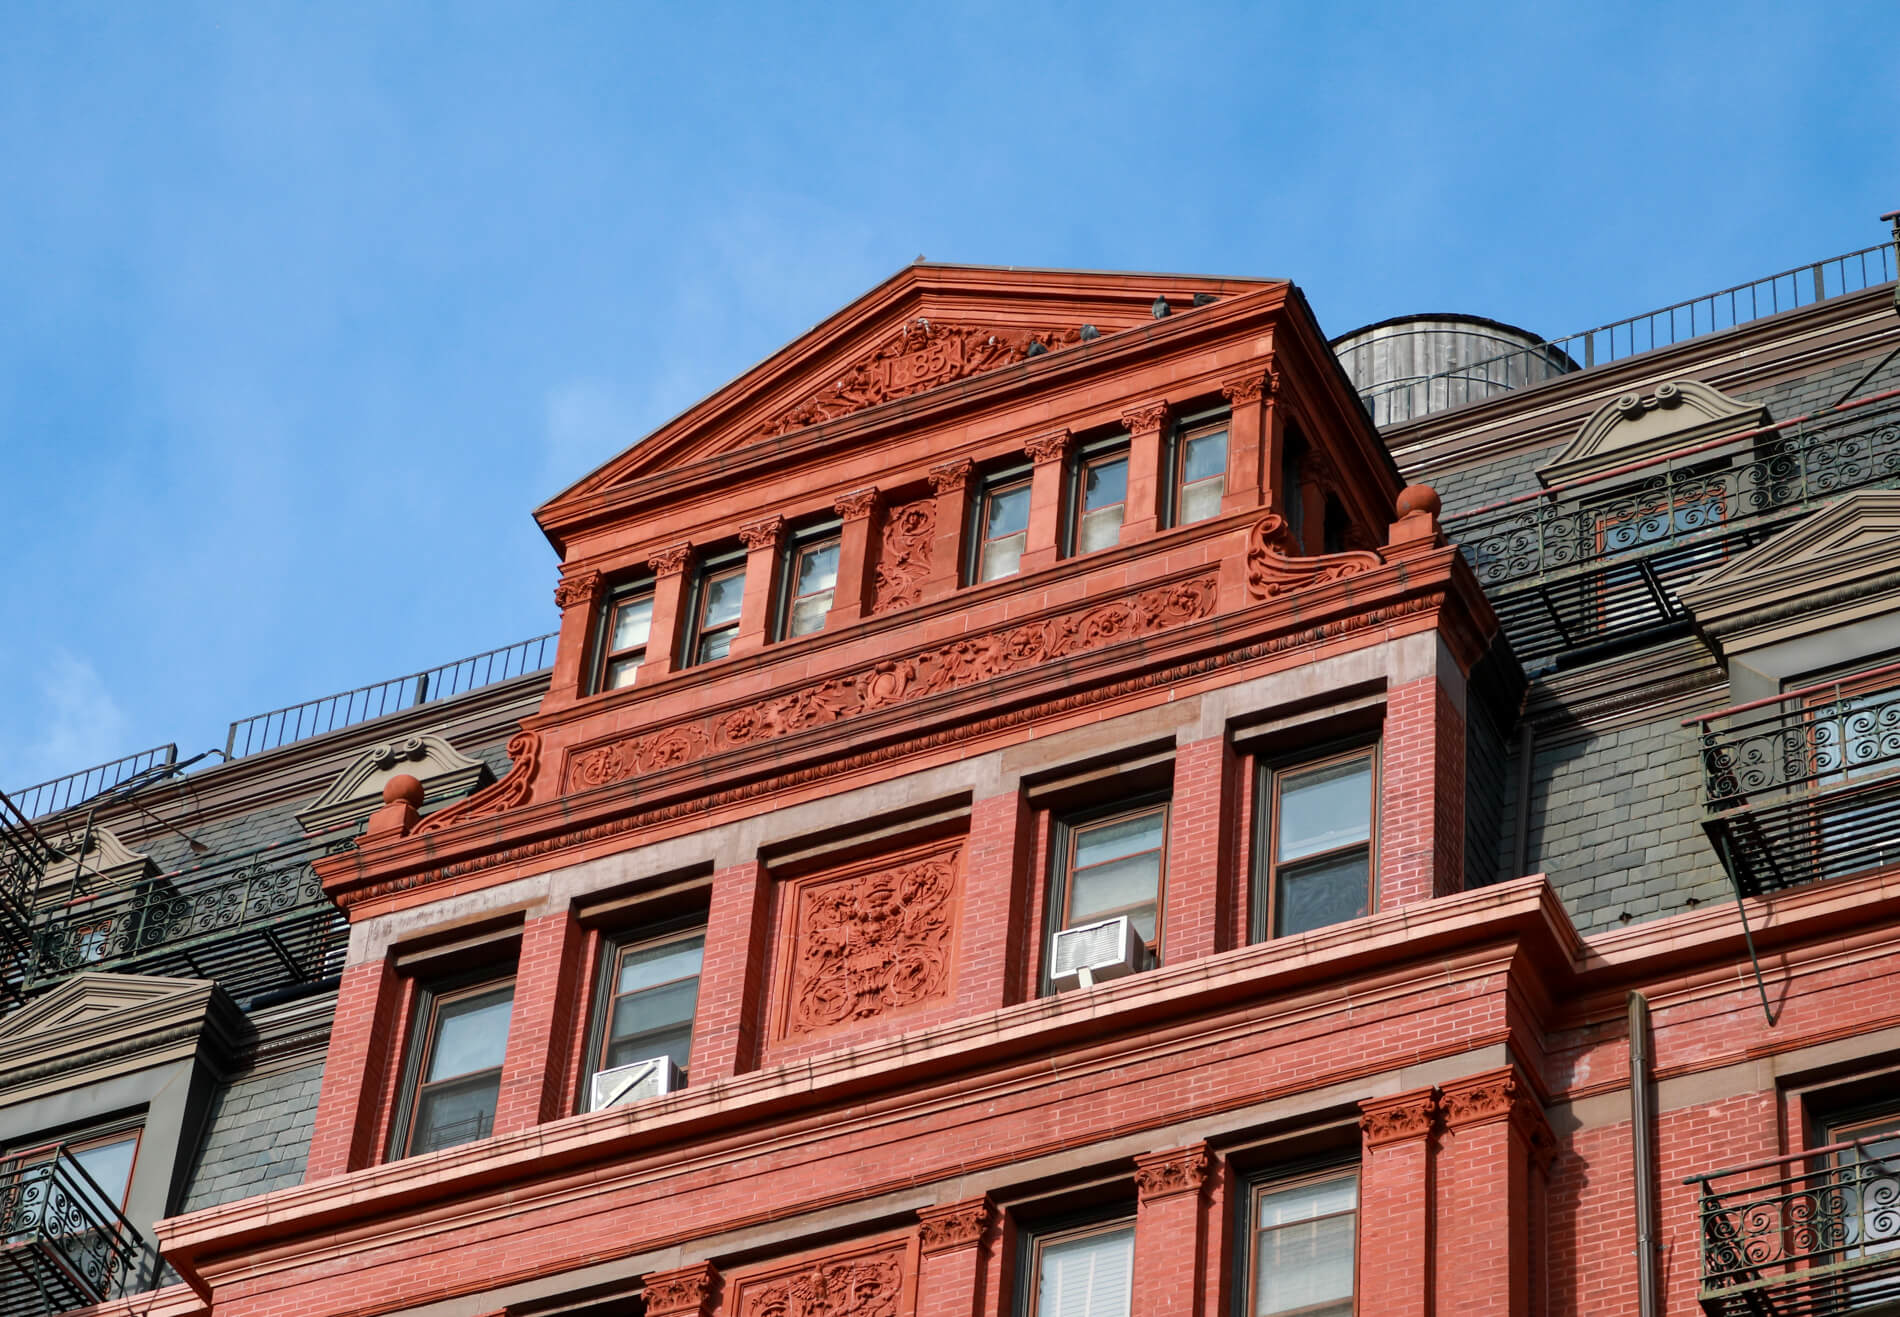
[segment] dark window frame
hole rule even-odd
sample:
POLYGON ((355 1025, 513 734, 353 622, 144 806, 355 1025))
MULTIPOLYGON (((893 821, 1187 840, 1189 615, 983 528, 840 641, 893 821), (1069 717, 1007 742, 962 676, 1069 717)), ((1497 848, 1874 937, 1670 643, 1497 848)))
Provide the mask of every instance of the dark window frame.
MULTIPOLYGON (((1026 462, 1012 462, 979 474, 966 518, 966 546, 962 571, 965 584, 971 586, 987 583, 981 575, 984 547, 988 541, 984 537, 991 502, 996 495, 1020 487, 1030 492, 1032 504, 1028 514, 1033 515, 1033 465, 1026 462)), ((1000 580, 1021 574, 1020 564, 1015 572, 989 579, 1000 580)))
MULTIPOLYGON (((1233 1289, 1233 1317, 1253 1317, 1258 1297, 1258 1268, 1259 1202, 1268 1194, 1351 1177, 1354 1181, 1354 1225, 1353 1312, 1358 1313, 1359 1218, 1363 1215, 1363 1164, 1357 1156, 1336 1154, 1253 1172, 1242 1178, 1235 1205, 1238 1277, 1233 1289)), ((1295 1317, 1311 1309, 1289 1310, 1283 1317, 1295 1317)))
MULTIPOLYGON (((601 932, 600 939, 580 1081, 574 1098, 577 1113, 586 1110, 591 1077, 608 1068, 604 1063, 607 1050, 611 1043, 611 1014, 620 995, 613 991, 624 954, 698 936, 702 941, 702 958, 699 979, 704 977, 704 940, 708 926, 703 912, 679 916, 649 924, 601 932)), ((695 998, 694 1025, 699 1016, 695 998)), ((690 1078, 688 1067, 682 1067, 683 1072, 690 1078)))
POLYGON ((698 657, 704 641, 711 634, 730 631, 736 639, 743 613, 709 631, 705 628, 703 613, 710 585, 716 580, 735 575, 742 581, 742 595, 748 555, 742 546, 709 554, 695 563, 683 613, 688 625, 680 627, 681 639, 676 662, 683 669, 719 661, 730 654, 730 642, 727 654, 705 659, 698 657))
MULTIPOLYGON (((1224 497, 1229 491, 1225 487, 1226 474, 1233 452, 1232 407, 1223 405, 1187 413, 1171 422, 1162 462, 1163 512, 1161 524, 1163 529, 1180 528, 1184 486, 1186 446, 1190 441, 1216 431, 1225 431, 1227 443, 1221 478, 1224 497)), ((1199 520, 1213 520, 1213 516, 1199 520)))
MULTIPOLYGON (((386 1160, 394 1162, 418 1155, 413 1149, 416 1111, 423 1089, 433 1085, 421 1082, 436 1043, 436 1026, 441 1006, 506 988, 510 991, 510 1030, 512 1034, 514 996, 518 975, 513 969, 503 973, 488 969, 470 972, 425 985, 418 984, 414 995, 404 1065, 395 1100, 386 1160)), ((438 1084, 469 1077, 462 1075, 432 1082, 438 1084)), ((498 1092, 501 1067, 497 1065, 498 1092)))
MULTIPOLYGON (((1084 550, 1080 543, 1087 470, 1093 464, 1120 459, 1126 463, 1131 462, 1132 438, 1126 431, 1119 431, 1078 446, 1068 461, 1065 473, 1061 531, 1062 557, 1067 558, 1101 551, 1105 549, 1084 550)), ((1122 503, 1124 526, 1128 515, 1128 497, 1125 491, 1122 503)))
POLYGON ((1369 840, 1303 856, 1285 863, 1290 868, 1308 865, 1364 847, 1367 853, 1367 916, 1377 913, 1382 793, 1382 740, 1357 736, 1349 740, 1271 758, 1258 758, 1255 764, 1248 931, 1250 943, 1269 941, 1285 935, 1275 932, 1279 862, 1277 858, 1280 816, 1278 807, 1280 782, 1286 777, 1362 758, 1370 760, 1369 840))
POLYGON ((1305 513, 1304 500, 1308 458, 1310 447, 1298 427, 1289 422, 1284 430, 1278 471, 1274 473, 1288 531, 1301 553, 1305 552, 1305 513))
POLYGON ((76 1160, 76 1153, 125 1141, 129 1137, 133 1143, 133 1151, 119 1199, 110 1206, 123 1214, 129 1201, 145 1145, 147 1112, 141 1112, 83 1125, 52 1136, 36 1135, 0 1153, 0 1166, 17 1165, 24 1172, 36 1165, 50 1162, 57 1152, 76 1160))
POLYGON ((1130 1232, 1129 1288, 1132 1296, 1138 1259, 1133 1251, 1133 1232, 1136 1226, 1136 1212, 1130 1208, 1118 1208, 1112 1213, 1092 1212, 1081 1218, 1071 1216, 1024 1230, 1020 1233, 1018 1281, 1014 1310, 1018 1317, 1041 1317, 1040 1271, 1043 1253, 1049 1245, 1125 1230, 1130 1232))
MULTIPOLYGON (((796 597, 794 593, 801 555, 819 547, 827 541, 837 542, 842 557, 842 518, 829 517, 792 531, 779 553, 774 575, 775 581, 773 615, 769 634, 775 643, 797 638, 790 631, 796 597)), ((824 630, 822 623, 816 630, 800 634, 818 634, 824 630)))
POLYGON ((1147 970, 1161 965, 1165 934, 1165 904, 1173 814, 1171 789, 1144 792, 1140 795, 1108 801, 1052 816, 1049 847, 1049 870, 1045 885, 1045 925, 1042 942, 1039 995, 1049 995, 1054 991, 1048 954, 1055 934, 1070 926, 1066 921, 1070 904, 1070 892, 1076 836, 1092 828, 1159 809, 1162 814, 1162 839, 1156 895, 1155 937, 1148 945, 1147 970))
POLYGON ((652 573, 644 573, 614 583, 606 593, 594 623, 591 649, 593 654, 588 681, 588 692, 596 694, 627 687, 611 687, 607 684, 610 671, 617 663, 631 660, 637 655, 636 667, 645 662, 651 647, 650 621, 648 643, 615 651, 611 647, 615 621, 620 608, 643 597, 650 600, 654 598, 657 581, 652 573))

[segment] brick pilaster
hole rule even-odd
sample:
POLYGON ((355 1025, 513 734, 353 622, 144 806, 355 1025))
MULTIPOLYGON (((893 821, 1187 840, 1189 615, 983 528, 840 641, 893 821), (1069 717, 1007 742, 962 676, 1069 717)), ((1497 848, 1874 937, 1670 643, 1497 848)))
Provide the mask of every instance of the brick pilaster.
POLYGON ((596 611, 605 594, 604 578, 599 571, 590 569, 563 576, 555 591, 555 600, 561 615, 554 666, 543 707, 553 707, 570 703, 581 695, 596 611))
POLYGON ((528 922, 524 927, 515 985, 514 1003, 493 1130, 497 1135, 523 1129, 560 1117, 576 1019, 589 997, 581 980, 587 934, 570 911, 563 910, 528 922))
POLYGON ((960 585, 964 551, 964 539, 969 519, 969 505, 975 479, 974 463, 968 459, 960 459, 931 468, 928 478, 936 497, 935 531, 931 549, 929 574, 922 583, 921 598, 926 601, 953 593, 960 585))
POLYGON ((696 1085, 730 1077, 755 1065, 759 1047, 758 1029, 763 1007, 770 878, 763 864, 753 860, 718 871, 712 878, 705 949, 695 1014, 689 1081, 696 1085))
POLYGON ((1465 767, 1465 724, 1459 705, 1445 682, 1463 683, 1462 675, 1454 667, 1389 689, 1381 761, 1378 909, 1388 910, 1462 889, 1465 767))
POLYGON ((973 802, 966 851, 957 974, 958 1013, 969 1016, 996 1010, 1014 1000, 1023 976, 1023 965, 1039 932, 1029 929, 1026 894, 1027 853, 1032 841, 1033 814, 1019 789, 1013 787, 1008 791, 973 802))
POLYGON ((1492 1317, 1528 1317, 1533 1312, 1531 1259, 1543 1241, 1533 1238, 1533 1227, 1542 1209, 1537 1161, 1551 1141, 1548 1124, 1526 1081, 1511 1066, 1445 1083, 1442 1092, 1444 1135, 1438 1162, 1438 1298, 1441 1311, 1492 1317))
POLYGON ((1211 1157, 1204 1142, 1181 1148, 1138 1156, 1135 1176, 1138 1193, 1134 1251, 1132 1317, 1200 1317, 1204 1310, 1203 1289, 1198 1271, 1206 1247, 1206 1216, 1203 1190, 1211 1168, 1211 1157))
POLYGON ((1237 776, 1224 735, 1178 747, 1176 751, 1168 844, 1168 866, 1162 934, 1162 962, 1173 966, 1220 951, 1223 934, 1232 921, 1229 912, 1232 858, 1228 844, 1232 831, 1227 825, 1237 776))
POLYGON ((785 523, 783 517, 773 516, 743 525, 738 534, 747 551, 739 626, 728 653, 735 655, 756 651, 768 643, 778 581, 778 556, 785 538, 785 523))
POLYGON ((1265 399, 1269 374, 1263 367, 1222 383, 1220 391, 1230 406, 1228 461, 1221 511, 1227 513, 1247 510, 1262 505, 1269 479, 1266 466, 1268 413, 1265 399))
POLYGON ((1429 1317, 1434 1311, 1434 1188, 1438 1093, 1433 1087, 1361 1103, 1362 1154, 1358 1220, 1358 1311, 1383 1317, 1429 1317))
POLYGON ((392 963, 385 959, 347 966, 342 976, 304 1178, 309 1181, 331 1178, 380 1160, 379 1138, 387 1125, 385 1107, 396 1058, 408 984, 396 974, 392 963))
POLYGON ((1024 448, 1034 463, 1031 490, 1031 502, 1025 549, 1019 569, 1024 573, 1053 565, 1061 553, 1060 538, 1068 456, 1072 447, 1072 435, 1067 429, 1060 429, 1030 440, 1024 448))
POLYGON ((656 575, 653 605, 646 656, 636 673, 636 682, 663 676, 675 670, 680 649, 685 573, 692 556, 691 543, 681 543, 655 553, 648 560, 656 575))
POLYGON ((833 507, 841 518, 840 548, 832 606, 826 616, 825 626, 827 630, 857 622, 869 613, 872 590, 872 562, 871 539, 883 502, 881 492, 873 486, 853 492, 837 500, 833 507))
POLYGON ((1156 400, 1130 409, 1120 417, 1130 436, 1127 500, 1124 519, 1119 538, 1121 545, 1151 537, 1158 530, 1161 503, 1162 447, 1170 412, 1166 401, 1156 400))
POLYGON ((980 1317, 986 1285, 986 1266, 995 1211, 986 1196, 918 1210, 920 1252, 915 1317, 980 1317))

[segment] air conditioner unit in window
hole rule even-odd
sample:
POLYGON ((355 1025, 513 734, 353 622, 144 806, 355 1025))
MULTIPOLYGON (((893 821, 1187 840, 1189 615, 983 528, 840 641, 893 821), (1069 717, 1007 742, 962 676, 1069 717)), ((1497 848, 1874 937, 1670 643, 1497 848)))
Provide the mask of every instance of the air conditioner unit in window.
POLYGON ((1125 976, 1141 970, 1145 954, 1144 942, 1125 915, 1111 919, 1064 929, 1054 935, 1051 950, 1051 980, 1057 991, 1075 987, 1089 987, 1095 983, 1125 976))
POLYGON ((589 1110, 598 1111, 677 1091, 683 1084, 682 1074, 670 1057, 660 1056, 598 1072, 592 1077, 589 1110))

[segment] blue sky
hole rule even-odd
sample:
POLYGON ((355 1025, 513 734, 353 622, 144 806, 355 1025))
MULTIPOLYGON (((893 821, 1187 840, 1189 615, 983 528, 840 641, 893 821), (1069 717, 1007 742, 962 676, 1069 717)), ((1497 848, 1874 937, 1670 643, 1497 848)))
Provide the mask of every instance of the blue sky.
POLYGON ((1411 310, 1463 310, 1560 334, 1881 240, 1877 214, 1900 206, 1900 81, 1891 72, 1895 12, 1887 3, 1553 6, 1077 4, 756 6, 593 4, 133 5, 13 5, 0 57, 0 713, 0 786, 15 787, 167 740, 189 753, 221 742, 229 720, 515 641, 553 627, 554 556, 529 517, 532 507, 922 252, 935 260, 1288 276, 1301 283, 1329 333, 1411 310))

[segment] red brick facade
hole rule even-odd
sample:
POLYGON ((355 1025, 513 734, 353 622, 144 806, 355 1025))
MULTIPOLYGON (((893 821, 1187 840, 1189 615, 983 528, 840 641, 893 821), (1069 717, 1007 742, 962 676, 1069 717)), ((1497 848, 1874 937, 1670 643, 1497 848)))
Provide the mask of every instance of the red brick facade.
POLYGON ((411 1310, 530 1313, 643 1298, 649 1317, 1028 1317, 1033 1240, 1080 1219, 1133 1222, 1132 1317, 1230 1317, 1250 1294, 1252 1187, 1323 1166, 1356 1173, 1357 1313, 1589 1315, 1635 1312, 1624 993, 1638 987, 1655 1003, 1667 1312, 1692 1310, 1697 1239, 1684 1174, 1783 1151, 1792 1130, 1775 1075, 1840 1076, 1863 1062, 1846 1038, 1900 1025, 1900 960, 1891 935, 1842 930, 1900 902, 1891 880, 1861 878, 1785 898, 1760 938, 1796 982, 1770 1039, 1731 911, 1704 910, 1584 941, 1538 876, 1467 889, 1465 858, 1469 679, 1497 623, 1423 495, 1407 493, 1291 285, 956 270, 913 267, 539 511, 563 558, 561 651, 547 703, 518 737, 515 770, 484 793, 323 863, 323 877, 356 926, 305 1184, 166 1222, 165 1254, 219 1317, 368 1317, 411 1310), (388 1148, 424 953, 500 929, 516 992, 492 1137, 394 1160, 388 1148), (1370 914, 1293 936, 1256 941, 1262 764, 1343 744, 1377 746, 1370 914), (1157 967, 1085 990, 1047 992, 1053 893, 1070 821, 1133 798, 1169 803, 1157 967), (687 1087, 625 1108, 580 1112, 605 938, 683 918, 705 928, 687 1087), (839 580, 821 632, 776 640, 780 567, 791 528, 840 520, 839 580), (1118 544, 1072 553, 1074 453, 1115 434, 1128 441, 1127 506, 1118 544), (1176 525, 1174 421, 1231 406, 1225 485, 1213 516, 1176 525), (684 664, 698 562, 735 544, 746 563, 745 601, 729 658, 684 664), (984 479, 1021 467, 1031 483, 1021 571, 993 582, 967 579, 984 479), (594 693, 602 612, 612 587, 652 576, 652 641, 632 687, 594 693), (1279 484, 1286 435, 1297 431, 1313 460, 1293 510, 1279 484), (1326 554, 1314 536, 1330 505, 1350 521, 1349 549, 1326 554))

